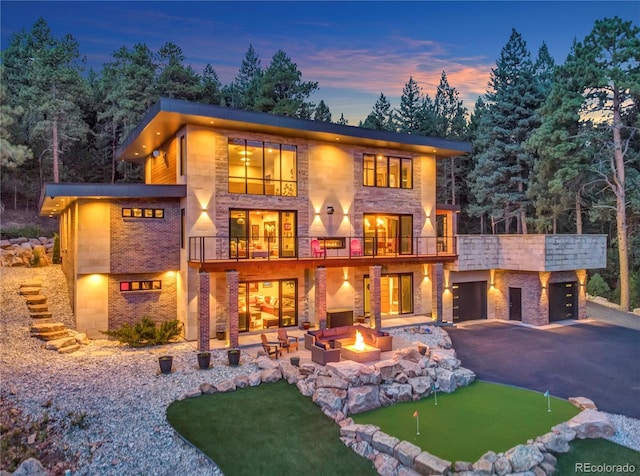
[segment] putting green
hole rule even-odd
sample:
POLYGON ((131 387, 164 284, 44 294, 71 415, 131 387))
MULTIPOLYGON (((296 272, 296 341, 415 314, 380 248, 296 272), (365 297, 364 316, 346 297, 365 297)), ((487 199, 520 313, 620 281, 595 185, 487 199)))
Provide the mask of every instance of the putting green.
POLYGON ((451 394, 437 393, 437 405, 433 395, 416 402, 401 403, 352 416, 356 423, 376 425, 389 435, 408 441, 437 456, 452 461, 476 461, 487 451, 501 452, 548 432, 554 425, 568 420, 579 413, 578 409, 565 400, 550 396, 551 413, 547 411, 547 398, 540 393, 508 386, 477 381, 466 387, 460 388, 451 394), (418 411, 418 418, 412 415, 418 411))

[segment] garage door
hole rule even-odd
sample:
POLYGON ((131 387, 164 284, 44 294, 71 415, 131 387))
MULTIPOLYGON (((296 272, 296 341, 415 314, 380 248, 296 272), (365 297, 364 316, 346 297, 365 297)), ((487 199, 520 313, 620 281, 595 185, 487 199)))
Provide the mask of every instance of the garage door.
POLYGON ((459 322, 471 320, 483 319, 487 319, 487 307, 486 303, 487 289, 487 281, 476 282, 456 283, 452 285, 453 299, 453 316, 454 322, 459 322))
POLYGON ((562 320, 577 318, 577 295, 575 282, 563 282, 561 283, 551 283, 549 286, 549 321, 552 322, 562 320))

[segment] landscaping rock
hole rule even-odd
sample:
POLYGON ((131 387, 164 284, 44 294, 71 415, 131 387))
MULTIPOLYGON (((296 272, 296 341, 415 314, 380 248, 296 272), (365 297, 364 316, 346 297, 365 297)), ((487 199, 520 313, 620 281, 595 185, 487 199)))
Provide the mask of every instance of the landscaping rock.
POLYGON ((365 385, 367 386, 353 387, 347 391, 347 401, 350 414, 355 414, 379 408, 381 405, 379 398, 379 387, 375 385, 365 385))
POLYGON ((226 392, 235 391, 236 390, 236 386, 235 381, 231 380, 225 380, 221 382, 214 385, 214 386, 217 391, 218 392, 222 393, 226 392))
POLYGON ((409 384, 400 384, 395 382, 388 385, 381 385, 380 388, 381 392, 393 402, 398 402, 411 401, 413 393, 413 387, 409 384))
POLYGON ((519 472, 528 471, 543 461, 543 455, 535 445, 524 445, 520 444, 506 452, 505 455, 508 459, 512 467, 512 472, 519 472))
POLYGON ((358 385, 358 374, 361 369, 366 366, 357 362, 349 360, 345 360, 337 362, 331 362, 327 363, 326 368, 330 376, 343 380, 348 384, 353 385, 358 385))
POLYGON ((338 411, 342 411, 347 394, 346 390, 328 387, 317 388, 313 394, 312 401, 324 410, 328 410, 333 415, 338 411))
POLYGON ((570 447, 568 441, 563 438, 559 435, 553 432, 549 432, 535 440, 541 442, 544 446, 545 450, 556 453, 567 453, 570 451, 570 447))
POLYGON ((43 466, 40 461, 34 458, 29 458, 21 463, 13 474, 15 476, 48 476, 48 472, 43 466))
POLYGON ((493 464, 493 471, 499 476, 503 476, 507 474, 512 472, 512 468, 510 463, 508 459, 503 455, 497 458, 493 464))
POLYGON ((315 374, 317 372, 317 368, 314 364, 304 363, 306 364, 301 364, 299 368, 299 371, 302 376, 306 376, 315 374))
POLYGON ((193 398, 200 397, 202 394, 201 390, 197 389, 199 390, 194 390, 187 392, 184 394, 185 398, 193 398))
POLYGON ((255 363, 257 364, 258 368, 262 370, 266 369, 270 369, 279 368, 279 361, 273 360, 268 356, 266 355, 261 355, 256 359, 255 363))
POLYGON ((259 371, 255 371, 257 372, 253 372, 248 375, 249 384, 251 387, 255 387, 260 385, 261 381, 261 372, 259 371))
POLYGON ((359 425, 359 428, 356 429, 356 438, 360 441, 365 441, 369 443, 373 442, 373 435, 381 429, 375 425, 369 424, 364 425, 359 425))
POLYGON ((275 367, 276 368, 271 368, 263 369, 261 373, 261 381, 264 383, 274 383, 278 381, 282 378, 282 375, 279 368, 275 367))
POLYGON ((362 365, 358 370, 356 376, 356 381, 353 385, 379 385, 381 381, 381 375, 379 370, 372 366, 368 366, 362 365))
POLYGON ((413 469, 422 475, 442 475, 451 470, 451 462, 437 457, 425 451, 424 451, 415 458, 413 469))
POLYGON ((479 475, 491 475, 493 472, 493 463, 486 459, 481 458, 472 465, 473 471, 479 475))
POLYGON ((601 438, 613 436, 615 433, 615 429, 607 416, 603 413, 596 410, 586 409, 567 422, 568 426, 576 432, 576 437, 581 439, 590 438, 601 438))
POLYGON ((462 472, 471 471, 473 470, 473 467, 472 463, 464 461, 456 461, 453 466, 454 472, 458 473, 462 472))
POLYGON ((476 378, 476 374, 472 371, 463 367, 459 367, 453 371, 453 373, 457 387, 462 387, 467 386, 473 382, 476 378))
POLYGON ((423 376, 419 377, 408 379, 408 383, 412 388, 413 394, 421 398, 429 395, 431 391, 432 381, 429 377, 423 376))
POLYGON ((412 378, 424 375, 423 374, 423 370, 426 373, 425 369, 418 363, 408 360, 398 360, 399 363, 402 369, 402 372, 406 374, 408 378, 412 378))
POLYGON ((436 373, 438 387, 440 391, 446 393, 450 393, 454 392, 457 387, 456 381, 454 373, 450 370, 443 368, 437 368, 436 373))
POLYGON ((408 467, 413 467, 413 464, 416 457, 422 452, 421 448, 407 441, 401 441, 395 446, 394 453, 394 457, 402 464, 408 467))
POLYGON ((556 473, 556 469, 555 465, 552 465, 544 461, 538 466, 544 471, 545 475, 546 476, 550 476, 556 473))
POLYGON ((393 359, 398 361, 402 360, 406 360, 415 363, 420 363, 422 360, 422 356, 416 348, 403 348, 405 349, 400 349, 394 352, 393 359))
POLYGON ((299 379, 296 385, 301 394, 307 397, 311 397, 314 393, 316 388, 315 385, 315 380, 308 378, 304 379, 299 379))
POLYGON ((199 388, 202 394, 206 394, 208 395, 213 394, 217 392, 217 390, 214 386, 209 383, 202 383, 199 388))
POLYGON ((374 462, 374 466, 376 470, 380 476, 396 476, 399 463, 396 459, 389 455, 384 453, 380 453, 375 456, 374 462))
POLYGON ((296 384, 299 378, 299 373, 297 367, 293 366, 290 362, 282 361, 280 363, 280 370, 284 379, 290 384, 296 384))
POLYGON ((373 366, 380 371, 381 382, 388 383, 393 382, 395 377, 401 370, 401 368, 398 362, 394 360, 386 360, 378 362, 373 366))
POLYGON ((355 453, 371 461, 374 460, 377 453, 375 451, 369 443, 365 441, 358 441, 352 445, 351 448, 355 453))
POLYGON ((57 352, 63 354, 67 354, 72 353, 78 350, 82 347, 78 344, 74 343, 74 344, 67 346, 61 348, 57 350, 57 352))
POLYGON ((403 466, 399 466, 398 469, 397 476, 420 476, 419 473, 408 467, 403 466))
POLYGON ((60 350, 61 348, 77 344, 75 337, 65 337, 63 338, 57 339, 49 341, 45 344, 45 349, 50 350, 60 350))
POLYGON ((234 378, 234 379, 236 386, 237 389, 246 388, 250 386, 249 377, 248 375, 239 375, 234 378))
POLYGON ((593 401, 585 397, 571 397, 567 400, 581 410, 590 409, 597 410, 597 407, 593 401))
POLYGON ((570 442, 574 440, 576 436, 576 431, 569 427, 569 426, 565 421, 551 428, 551 431, 557 434, 566 441, 570 442))
POLYGON ((346 390, 349 386, 347 381, 342 379, 343 378, 324 376, 320 375, 316 380, 315 384, 316 388, 336 388, 346 390))
POLYGON ((377 450, 385 453, 391 456, 394 454, 394 448, 400 441, 398 438, 391 436, 382 431, 377 431, 373 436, 371 443, 372 447, 377 450))

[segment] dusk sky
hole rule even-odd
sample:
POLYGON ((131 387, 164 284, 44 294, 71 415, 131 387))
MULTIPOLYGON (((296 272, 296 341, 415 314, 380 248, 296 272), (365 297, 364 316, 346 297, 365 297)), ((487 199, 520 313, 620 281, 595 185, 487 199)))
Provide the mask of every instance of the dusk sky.
POLYGON ((304 81, 318 81, 320 90, 312 99, 316 102, 324 98, 336 121, 342 112, 353 126, 365 118, 382 91, 396 107, 404 85, 411 75, 432 99, 442 71, 446 71, 450 85, 459 90, 466 107, 471 109, 477 97, 486 91, 490 72, 514 28, 523 36, 534 58, 544 41, 557 64, 564 62, 574 38, 580 41, 592 30, 595 20, 616 16, 638 25, 640 2, 470 2, 170 2, 35 2, 3 0, 0 5, 2 50, 6 47, 11 35, 23 29, 29 31, 39 16, 45 19, 57 39, 68 33, 75 37, 91 68, 99 71, 103 63, 111 61, 111 53, 123 46, 130 48, 137 43, 144 43, 155 53, 163 43, 171 41, 181 47, 188 63, 199 73, 207 62, 213 65, 223 84, 228 84, 236 75, 249 45, 253 44, 264 69, 277 49, 283 49, 300 68, 304 81))

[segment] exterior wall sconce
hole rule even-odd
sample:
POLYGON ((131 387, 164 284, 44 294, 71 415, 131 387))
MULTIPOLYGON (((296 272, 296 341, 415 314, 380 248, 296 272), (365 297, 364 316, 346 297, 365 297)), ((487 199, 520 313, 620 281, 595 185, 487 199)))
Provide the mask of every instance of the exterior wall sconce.
POLYGON ((327 206, 327 214, 329 215, 333 215, 335 210, 333 206, 327 206))

